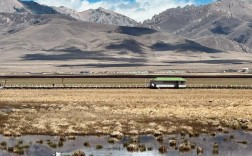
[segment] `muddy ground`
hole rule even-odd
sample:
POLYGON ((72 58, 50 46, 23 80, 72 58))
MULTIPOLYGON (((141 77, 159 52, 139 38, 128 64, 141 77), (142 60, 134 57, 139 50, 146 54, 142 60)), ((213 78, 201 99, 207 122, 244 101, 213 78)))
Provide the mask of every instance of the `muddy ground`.
POLYGON ((138 135, 141 134, 152 134, 156 132, 161 132, 166 134, 177 133, 184 131, 190 133, 198 133, 207 132, 211 133, 215 131, 227 131, 231 129, 239 129, 252 130, 252 90, 192 90, 188 89, 184 90, 151 90, 147 89, 137 90, 132 89, 116 90, 111 90, 98 89, 94 90, 0 90, 0 133, 6 135, 40 134, 61 135, 89 135, 110 134, 114 132, 120 132, 124 134, 138 135))

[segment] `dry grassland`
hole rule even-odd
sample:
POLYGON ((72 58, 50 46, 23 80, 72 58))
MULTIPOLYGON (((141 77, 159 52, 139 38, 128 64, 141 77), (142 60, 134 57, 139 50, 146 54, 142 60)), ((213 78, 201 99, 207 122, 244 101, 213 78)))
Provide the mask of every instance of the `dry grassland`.
POLYGON ((150 134, 156 131, 160 131, 164 133, 176 133, 181 131, 194 132, 210 132, 218 130, 223 130, 227 128, 240 128, 252 130, 252 90, 170 90, 132 90, 127 90, 4 90, 0 91, 0 133, 17 135, 22 134, 55 134, 60 135, 64 134, 68 135, 103 134, 109 134, 115 131, 121 132, 125 134, 150 134))

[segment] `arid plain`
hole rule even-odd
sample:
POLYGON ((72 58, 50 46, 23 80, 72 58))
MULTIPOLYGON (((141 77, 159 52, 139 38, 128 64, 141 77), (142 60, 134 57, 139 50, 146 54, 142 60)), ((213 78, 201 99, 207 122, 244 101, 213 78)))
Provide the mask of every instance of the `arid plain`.
POLYGON ((177 133, 184 131, 188 133, 199 133, 206 132, 211 133, 219 130, 224 131, 232 129, 241 129, 252 130, 252 90, 219 90, 215 89, 211 90, 195 90, 191 89, 179 90, 122 89, 120 90, 98 89, 96 90, 4 90, 0 91, 0 133, 7 135, 40 134, 63 135, 89 135, 110 134, 116 131, 125 134, 139 135, 140 134, 152 134, 158 131, 166 134, 177 133))

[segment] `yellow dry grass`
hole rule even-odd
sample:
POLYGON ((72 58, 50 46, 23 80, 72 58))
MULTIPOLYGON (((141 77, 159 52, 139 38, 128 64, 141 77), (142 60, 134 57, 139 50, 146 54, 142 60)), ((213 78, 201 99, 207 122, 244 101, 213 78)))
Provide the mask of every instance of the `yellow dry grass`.
POLYGON ((109 134, 115 131, 119 131, 125 134, 141 134, 152 133, 155 131, 160 131, 164 133, 174 133, 182 130, 199 132, 216 130, 220 127, 237 128, 241 127, 252 130, 252 90, 192 90, 188 89, 184 90, 152 90, 148 89, 136 90, 132 89, 122 90, 101 90, 4 90, 0 91, 0 115, 1 119, 0 130, 1 133, 8 131, 15 133, 28 134, 109 134))

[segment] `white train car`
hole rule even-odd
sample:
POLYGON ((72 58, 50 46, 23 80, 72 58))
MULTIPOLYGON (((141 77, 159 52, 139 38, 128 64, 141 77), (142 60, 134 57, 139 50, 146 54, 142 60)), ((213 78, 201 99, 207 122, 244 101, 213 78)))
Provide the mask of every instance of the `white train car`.
POLYGON ((186 80, 184 78, 172 77, 159 77, 157 78, 156 78, 150 81, 150 88, 162 89, 163 88, 178 88, 176 89, 182 88, 186 88, 186 80))

